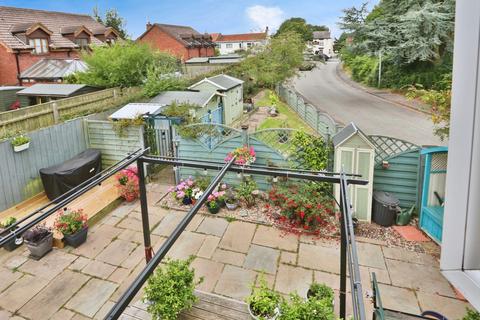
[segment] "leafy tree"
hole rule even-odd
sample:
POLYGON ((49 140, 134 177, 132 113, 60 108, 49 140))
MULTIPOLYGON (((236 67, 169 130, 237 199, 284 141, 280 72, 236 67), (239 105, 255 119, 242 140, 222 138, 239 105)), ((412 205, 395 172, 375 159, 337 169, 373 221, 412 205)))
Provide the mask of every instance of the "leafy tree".
POLYGON ((127 41, 123 43, 116 43, 110 46, 97 46, 92 48, 92 52, 83 52, 81 58, 88 65, 88 70, 84 72, 76 73, 66 80, 70 82, 87 84, 102 87, 114 87, 118 86, 125 87, 139 86, 145 84, 149 70, 155 67, 156 75, 160 72, 167 74, 174 72, 176 65, 176 59, 168 54, 155 52, 147 45, 127 41))
POLYGON ((276 36, 289 32, 295 32, 301 35, 302 39, 305 41, 311 41, 313 38, 313 31, 329 31, 328 27, 321 25, 312 25, 306 23, 305 19, 299 17, 295 17, 286 20, 281 24, 275 35, 276 36))
POLYGON ((126 31, 126 20, 120 16, 116 9, 110 9, 106 11, 104 17, 102 17, 100 11, 96 5, 93 9, 93 15, 94 19, 108 27, 111 27, 118 31, 120 36, 124 39, 130 38, 129 37, 126 31))

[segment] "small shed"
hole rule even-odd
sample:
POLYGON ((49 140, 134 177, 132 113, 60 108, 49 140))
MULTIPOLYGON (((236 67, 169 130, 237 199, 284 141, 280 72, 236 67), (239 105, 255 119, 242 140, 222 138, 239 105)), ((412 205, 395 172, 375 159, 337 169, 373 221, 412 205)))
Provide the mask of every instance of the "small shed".
POLYGON ((0 86, 0 111, 7 111, 26 106, 28 106, 28 98, 24 97, 19 97, 15 94, 19 91, 23 90, 26 87, 18 86, 0 86))
POLYGON ((30 101, 30 105, 48 102, 54 100, 71 97, 92 92, 97 91, 102 89, 84 84, 42 84, 35 84, 22 90, 17 92, 18 97, 28 97, 30 101))
MULTIPOLYGON (((334 147, 334 164, 335 172, 339 172, 344 171, 345 173, 360 174, 362 178, 366 179, 370 182, 366 186, 354 185, 350 185, 349 188, 350 201, 353 207, 355 217, 360 220, 370 222, 371 218, 373 189, 373 183, 375 147, 366 135, 352 122, 336 134, 332 139, 334 147)), ((335 187, 335 195, 338 200, 340 192, 338 184, 335 187)))
POLYGON ((212 77, 206 78, 190 86, 189 89, 193 90, 197 90, 201 92, 216 92, 222 94, 223 117, 225 125, 230 125, 238 119, 240 118, 243 113, 243 81, 234 77, 225 74, 221 74, 212 77))
POLYGON ((444 212, 445 192, 447 167, 448 147, 430 147, 422 149, 421 155, 425 157, 425 164, 423 180, 420 217, 420 228, 424 231, 436 242, 441 243, 442 237, 444 212))

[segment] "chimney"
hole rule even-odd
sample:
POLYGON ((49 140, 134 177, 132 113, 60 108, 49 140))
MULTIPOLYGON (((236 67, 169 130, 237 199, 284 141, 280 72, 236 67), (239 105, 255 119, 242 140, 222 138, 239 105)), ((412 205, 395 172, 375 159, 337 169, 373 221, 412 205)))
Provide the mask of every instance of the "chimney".
POLYGON ((146 30, 147 30, 152 27, 152 23, 151 25, 150 21, 147 21, 146 26, 146 30))
POLYGON ((267 27, 266 25, 265 32, 268 36, 269 29, 268 25, 267 27))

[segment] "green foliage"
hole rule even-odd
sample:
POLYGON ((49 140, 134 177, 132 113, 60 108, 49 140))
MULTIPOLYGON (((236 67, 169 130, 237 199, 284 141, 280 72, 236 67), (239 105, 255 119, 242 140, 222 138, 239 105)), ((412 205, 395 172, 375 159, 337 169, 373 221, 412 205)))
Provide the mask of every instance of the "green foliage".
POLYGON ((211 182, 211 177, 206 176, 202 176, 202 177, 197 176, 196 178, 195 176, 195 183, 196 187, 197 187, 201 190, 206 190, 210 184, 211 182))
POLYGON ((87 223, 88 217, 84 214, 82 209, 75 210, 65 209, 63 210, 59 210, 54 225, 55 229, 62 233, 64 235, 71 235, 76 233, 89 225, 87 223))
POLYGON ((173 103, 162 111, 162 115, 169 117, 175 118, 179 118, 180 123, 175 124, 177 130, 181 137, 189 139, 194 139, 202 135, 207 133, 210 128, 207 126, 203 128, 197 127, 196 126, 192 127, 193 124, 199 123, 199 120, 193 116, 194 112, 192 110, 198 109, 200 107, 194 104, 186 103, 176 104, 178 103, 173 103))
POLYGON ((110 46, 97 46, 92 48, 92 52, 82 52, 82 59, 88 66, 88 70, 84 72, 75 73, 66 80, 72 83, 82 83, 102 87, 131 87, 143 85, 147 79, 148 71, 152 69, 155 65, 162 66, 155 69, 156 74, 165 71, 165 75, 171 73, 174 58, 164 53, 155 53, 148 45, 126 41, 128 42, 116 43, 110 46))
POLYGON ((14 224, 17 220, 15 217, 9 217, 5 219, 3 220, 5 221, 0 222, 0 228, 7 228, 14 224))
POLYGON ((175 73, 176 71, 180 70, 179 62, 176 57, 164 52, 156 52, 156 63, 151 65, 147 69, 147 74, 144 86, 144 92, 147 97, 152 97, 163 91, 178 90, 184 90, 187 88, 187 84, 186 80, 175 73))
POLYGON ((254 191, 257 190, 257 183, 251 178, 246 178, 244 179, 243 179, 242 183, 238 185, 236 190, 238 197, 246 202, 247 206, 248 207, 252 207, 255 203, 255 198, 253 194, 254 191))
POLYGON ((321 25, 311 25, 306 23, 305 19, 297 17, 293 17, 284 21, 280 26, 276 32, 275 37, 286 33, 293 32, 298 33, 302 38, 304 42, 313 40, 313 31, 329 31, 328 27, 321 25))
POLYGON ((283 300, 279 294, 269 288, 267 283, 262 273, 259 280, 259 288, 253 288, 253 293, 247 298, 247 302, 249 305, 252 312, 255 315, 260 317, 260 319, 269 319, 273 318, 278 311, 278 309, 283 300))
POLYGON ((306 169, 319 171, 320 170, 326 170, 328 167, 330 156, 332 149, 329 143, 325 141, 322 137, 316 137, 303 132, 300 131, 296 132, 291 140, 292 153, 295 159, 300 163, 302 168, 306 169))
POLYGON ((153 276, 149 277, 144 293, 144 301, 150 303, 147 309, 154 319, 160 320, 175 320, 181 311, 191 308, 193 304, 197 299, 194 293, 195 286, 203 280, 196 283, 194 270, 189 268, 194 257, 190 257, 187 261, 177 260, 168 260, 164 266, 157 268, 153 276))
POLYGON ((116 9, 110 9, 106 11, 104 17, 102 17, 100 12, 97 6, 93 7, 93 18, 107 27, 110 27, 114 29, 119 32, 120 36, 124 39, 128 38, 126 30, 126 20, 120 16, 116 9))
POLYGON ((328 286, 324 284, 314 282, 310 285, 309 292, 311 295, 310 299, 315 299, 320 300, 324 299, 331 302, 334 298, 334 293, 333 289, 328 286))
POLYGON ((320 300, 316 299, 311 299, 305 300, 301 298, 298 294, 295 293, 290 295, 290 303, 284 302, 281 307, 282 312, 279 318, 281 320, 334 320, 336 319, 332 305, 332 300, 328 301, 325 299, 320 300))
POLYGON ((13 146, 19 146, 27 143, 30 142, 31 138, 26 135, 20 134, 22 135, 18 135, 13 138, 12 137, 11 144, 13 146))
POLYGON ((126 130, 131 126, 138 126, 143 125, 145 124, 144 120, 142 116, 138 116, 133 119, 121 119, 113 121, 112 122, 112 127, 117 136, 122 137, 126 137, 126 130))
POLYGON ((473 310, 469 308, 467 308, 467 312, 465 316, 461 319, 464 320, 480 320, 480 313, 477 311, 473 310))

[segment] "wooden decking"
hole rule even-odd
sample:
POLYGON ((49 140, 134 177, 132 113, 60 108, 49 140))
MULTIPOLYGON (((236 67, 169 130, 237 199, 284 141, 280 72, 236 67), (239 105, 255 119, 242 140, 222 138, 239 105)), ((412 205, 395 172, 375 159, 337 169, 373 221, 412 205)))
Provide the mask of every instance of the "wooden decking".
MULTIPOLYGON (((115 178, 111 177, 105 181, 100 185, 93 188, 83 195, 71 202, 67 207, 74 209, 83 209, 90 220, 96 216, 96 215, 112 203, 117 200, 119 196, 115 186, 115 178)), ((0 212, 0 221, 1 221, 8 217, 14 217, 20 219, 31 213, 50 202, 44 192, 42 192, 4 211, 0 212)), ((55 214, 46 220, 46 224, 50 226, 52 225, 55 218, 55 214)), ((45 212, 48 208, 44 210, 45 212)))
MULTIPOLYGON (((184 311, 180 316, 179 319, 184 320, 213 320, 217 319, 224 320, 246 320, 251 319, 247 307, 245 303, 216 295, 199 291, 194 292, 197 295, 198 299, 192 309, 184 311)), ((125 320, 151 320, 152 318, 146 310, 148 306, 140 301, 126 309, 120 319, 125 320)))

